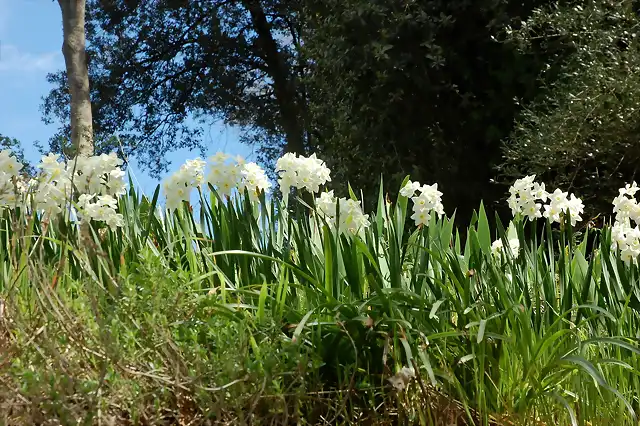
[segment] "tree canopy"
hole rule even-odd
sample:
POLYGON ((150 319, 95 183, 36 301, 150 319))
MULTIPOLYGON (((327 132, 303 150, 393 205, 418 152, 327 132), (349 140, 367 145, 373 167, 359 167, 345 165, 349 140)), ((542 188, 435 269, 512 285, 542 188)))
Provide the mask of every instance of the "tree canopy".
POLYGON ((545 41, 551 49, 551 44, 564 46, 562 57, 551 58, 553 65, 559 67, 557 79, 545 79, 547 87, 524 111, 504 149, 504 162, 500 172, 510 180, 526 173, 534 173, 554 187, 561 187, 581 195, 591 215, 611 211, 611 201, 617 194, 617 189, 636 178, 640 156, 638 137, 640 133, 640 52, 638 3, 630 0, 616 1, 571 2, 554 7, 540 9, 520 28, 513 31, 511 37, 524 52, 531 52, 540 39, 545 41))
MULTIPOLYGON (((152 173, 164 170, 166 153, 185 147, 205 149, 202 126, 217 119, 242 128, 242 141, 259 145, 262 161, 270 162, 284 151, 321 154, 333 170, 334 182, 348 181, 365 192, 365 200, 374 200, 380 175, 392 191, 406 174, 423 183, 439 183, 447 212, 456 209, 464 221, 481 201, 500 212, 507 185, 525 173, 535 173, 552 185, 574 190, 597 210, 604 209, 604 203, 589 203, 634 176, 640 152, 634 142, 640 89, 636 78, 638 58, 636 9, 632 0, 596 0, 589 2, 538 0, 418 0, 395 2, 379 0, 148 0, 88 0, 86 23, 96 152, 118 149, 124 155, 135 155, 152 173)), ((64 150, 63 141, 69 137, 69 94, 64 71, 48 76, 55 87, 43 101, 44 120, 65 122, 50 142, 53 150, 64 150)))
POLYGON ((537 57, 521 54, 513 43, 501 41, 503 29, 513 22, 527 17, 539 2, 481 0, 477 1, 429 1, 397 2, 358 0, 320 0, 308 2, 309 22, 304 52, 314 61, 309 84, 312 125, 318 133, 317 148, 324 153, 336 172, 359 188, 364 188, 372 195, 382 173, 395 189, 406 174, 425 182, 437 182, 442 186, 446 205, 451 212, 455 208, 465 216, 483 200, 490 203, 502 198, 505 188, 492 184, 493 168, 501 159, 501 141, 509 134, 522 102, 532 99, 538 87, 537 79, 541 62, 537 57))
MULTIPOLYGON (((258 0, 164 1, 89 0, 87 4, 87 34, 96 148, 98 152, 121 148, 127 156, 133 154, 153 172, 162 171, 166 165, 163 155, 180 148, 203 148, 201 123, 212 120, 220 120, 244 127, 244 141, 267 140, 270 146, 286 147, 292 152, 304 151, 305 139, 297 80, 301 71, 298 65, 296 46, 299 42, 298 6, 295 1, 258 0)), ((67 123, 69 99, 65 72, 61 71, 47 77, 56 86, 45 99, 42 109, 46 121, 67 123)), ((70 130, 65 124, 50 142, 54 150, 61 150, 60 141, 70 134, 70 130)))

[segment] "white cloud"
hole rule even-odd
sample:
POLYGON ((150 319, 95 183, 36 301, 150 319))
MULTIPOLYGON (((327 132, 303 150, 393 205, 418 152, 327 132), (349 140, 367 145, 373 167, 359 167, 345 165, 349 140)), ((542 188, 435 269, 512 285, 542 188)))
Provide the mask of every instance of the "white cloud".
POLYGON ((0 72, 5 71, 38 72, 44 72, 54 71, 60 67, 61 63, 61 52, 47 52, 35 54, 26 52, 22 52, 19 48, 13 45, 8 45, 0 44, 0 72))

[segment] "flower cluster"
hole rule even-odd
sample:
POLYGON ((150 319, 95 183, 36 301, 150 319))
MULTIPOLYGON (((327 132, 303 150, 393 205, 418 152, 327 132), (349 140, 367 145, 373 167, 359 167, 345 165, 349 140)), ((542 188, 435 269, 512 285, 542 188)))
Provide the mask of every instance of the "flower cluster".
MULTIPOLYGON (((509 238, 508 241, 508 251, 513 257, 517 257, 519 253, 520 249, 520 243, 518 238, 509 238)), ((494 256, 499 256, 505 251, 503 242, 500 238, 492 243, 491 249, 494 256)))
POLYGON ((635 181, 631 184, 626 184, 624 188, 619 188, 619 195, 615 197, 612 203, 614 206, 613 211, 615 214, 615 222, 624 223, 632 220, 637 223, 640 223, 640 206, 635 198, 635 194, 640 190, 635 181))
POLYGON ((525 215, 530 221, 542 217, 542 202, 546 201, 548 197, 548 193, 546 192, 544 183, 540 184, 534 181, 536 175, 532 175, 516 180, 509 190, 510 196, 508 199, 508 204, 514 216, 518 214, 525 215))
POLYGON ((498 239, 492 243, 491 250, 493 255, 499 258, 504 254, 508 254, 516 259, 519 255, 520 251, 520 240, 519 240, 516 228, 513 222, 511 222, 508 227, 505 237, 508 246, 504 247, 503 239, 498 239))
POLYGON ((109 195, 103 195, 97 196, 94 194, 82 194, 79 198, 77 205, 79 209, 80 218, 85 219, 104 222, 113 229, 124 225, 124 220, 122 214, 117 213, 117 199, 109 195))
POLYGON ((222 152, 219 152, 209 158, 209 171, 206 179, 208 183, 215 187, 220 195, 231 196, 232 192, 238 188, 243 176, 242 172, 246 162, 241 156, 232 157, 222 152))
POLYGON ((251 199, 256 200, 260 194, 260 193, 265 192, 271 187, 271 185, 264 171, 260 166, 253 162, 251 162, 244 165, 241 172, 242 178, 238 187, 240 192, 244 192, 246 189, 251 199))
POLYGON ((341 198, 336 198, 331 190, 320 194, 316 201, 317 210, 325 219, 330 226, 335 227, 338 220, 337 226, 340 233, 346 233, 351 235, 355 235, 369 226, 368 215, 364 214, 359 203, 353 199, 341 198))
POLYGON ((58 154, 51 154, 42 157, 41 162, 38 167, 41 171, 38 179, 32 180, 29 184, 28 196, 38 210, 49 216, 61 213, 72 198, 71 188, 72 188, 65 163, 59 161, 60 157, 58 154))
POLYGON ((17 200, 17 188, 19 173, 22 168, 22 166, 18 160, 13 156, 9 150, 0 151, 0 209, 13 206, 17 200))
POLYGON ((323 161, 319 159, 313 154, 308 157, 301 156, 291 153, 287 153, 276 161, 276 171, 280 175, 279 183, 283 194, 287 195, 292 187, 299 189, 304 189, 312 193, 316 193, 320 190, 320 186, 325 184, 331 180, 330 175, 330 170, 323 161))
POLYGON ((124 177, 125 173, 120 167, 123 163, 115 153, 92 156, 80 156, 63 163, 58 154, 50 154, 43 157, 38 167, 41 171, 40 175, 29 184, 29 195, 34 202, 36 208, 46 214, 58 214, 77 198, 78 202, 76 205, 78 216, 81 220, 91 220, 102 221, 112 228, 123 226, 124 221, 122 215, 117 212, 117 198, 127 192, 124 177), (96 207, 88 201, 96 197, 100 199, 96 207), (99 212, 95 211, 97 206, 100 206, 99 212))
POLYGON ((439 216, 444 214, 444 210, 442 202, 442 192, 438 191, 437 187, 437 183, 432 185, 422 185, 418 182, 408 181, 400 191, 400 194, 405 197, 411 197, 413 204, 413 213, 411 217, 418 226, 423 225, 428 225, 431 217, 431 212, 435 212, 439 216), (419 195, 415 195, 417 191, 419 195))
POLYGON ((628 263, 632 261, 636 262, 637 258, 640 254, 640 230, 638 226, 633 226, 628 222, 617 222, 612 226, 611 231, 612 245, 614 249, 619 248, 622 260, 628 263))
MULTIPOLYGON (((8 151, 0 151, 0 209, 21 204, 47 215, 54 215, 75 207, 79 219, 102 221, 112 228, 124 225, 122 215, 117 213, 117 198, 126 192, 122 162, 115 154, 75 158, 65 162, 56 153, 43 156, 39 166, 40 174, 29 181, 19 174, 23 165, 8 151)), ((168 209, 174 209, 190 199, 191 191, 207 182, 223 195, 230 196, 235 192, 246 193, 254 201, 271 186, 263 169, 255 163, 247 162, 240 156, 232 157, 222 152, 209 158, 208 171, 205 177, 206 162, 198 158, 186 162, 163 182, 168 209)), ((582 220, 584 205, 580 199, 559 189, 551 193, 547 192, 544 183, 535 182, 535 174, 517 180, 510 189, 508 203, 514 215, 524 215, 530 220, 544 217, 553 222, 561 222, 570 216, 571 226, 582 220)), ((613 201, 616 220, 613 229, 614 245, 620 249, 627 260, 640 255, 640 206, 634 197, 639 188, 635 182, 619 190, 619 194, 613 201)), ((306 157, 286 153, 276 164, 280 184, 285 197, 291 188, 317 193, 330 179, 330 171, 324 162, 313 155, 306 157)), ((342 232, 356 234, 371 224, 356 200, 335 197, 331 191, 321 194, 316 200, 317 211, 342 232)), ((418 226, 428 225, 433 214, 443 215, 442 193, 436 184, 428 185, 408 181, 400 191, 400 195, 411 199, 413 203, 412 218, 418 226)), ((509 251, 517 254, 519 246, 518 238, 509 238, 509 251)), ((492 243, 492 251, 497 254, 504 252, 503 242, 499 240, 492 243)))
POLYGON ((550 202, 544 206, 544 217, 549 219, 552 222, 556 222, 560 223, 562 220, 562 216, 569 214, 571 225, 575 226, 577 222, 582 220, 581 214, 584 212, 584 203, 572 193, 568 198, 568 193, 564 192, 557 188, 554 192, 548 195, 550 202))
POLYGON ((584 206, 581 200, 572 193, 569 197, 567 192, 557 189, 551 194, 546 191, 544 183, 535 182, 535 175, 531 175, 517 180, 509 189, 510 195, 508 199, 508 204, 514 216, 520 214, 532 221, 543 216, 553 222, 561 222, 564 216, 569 215, 573 227, 577 222, 582 220, 581 215, 584 210, 584 206), (543 203, 549 200, 549 204, 544 205, 544 213, 543 210, 543 203))
POLYGON ((122 215, 116 213, 117 198, 126 192, 124 172, 120 167, 123 162, 114 154, 84 157, 83 156, 63 162, 58 154, 50 154, 43 156, 39 165, 40 173, 28 181, 18 174, 23 167, 9 151, 1 151, 0 156, 0 207, 5 207, 19 203, 25 203, 25 208, 37 210, 46 216, 59 214, 72 205, 75 199, 82 201, 76 206, 79 217, 103 221, 113 228, 123 224, 122 215), (87 201, 97 196, 99 196, 99 213, 87 201))
POLYGON ((204 180, 204 170, 206 163, 199 158, 188 160, 180 167, 180 169, 168 177, 163 183, 163 187, 166 197, 168 209, 175 209, 179 207, 183 201, 189 201, 192 189, 199 187, 204 180))
POLYGON ((619 188, 619 195, 615 197, 612 203, 614 207, 612 211, 616 214, 614 224, 611 229, 612 247, 620 249, 622 259, 626 262, 636 262, 637 258, 640 254, 640 229, 637 224, 640 223, 640 206, 635 198, 635 194, 639 189, 635 181, 631 185, 627 184, 624 188, 619 188), (635 222, 635 227, 631 224, 635 222))
MULTIPOLYGON (((222 195, 230 196, 236 190, 243 194, 246 189, 252 200, 256 200, 261 193, 269 189, 271 185, 263 169, 255 163, 251 162, 247 163, 241 156, 232 157, 220 152, 209 158, 209 169, 206 178, 206 182, 214 187, 222 195)), ((192 189, 200 187, 205 181, 204 171, 207 163, 199 158, 192 160, 187 160, 178 171, 167 178, 163 183, 163 187, 167 200, 167 208, 176 209, 185 201, 189 201, 192 189)))

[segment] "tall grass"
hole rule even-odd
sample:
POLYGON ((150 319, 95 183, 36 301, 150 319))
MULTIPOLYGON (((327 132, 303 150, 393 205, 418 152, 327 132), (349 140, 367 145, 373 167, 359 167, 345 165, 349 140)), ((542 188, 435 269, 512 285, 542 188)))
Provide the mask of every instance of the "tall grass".
POLYGON ((35 412, 94 423, 107 414, 150 423, 170 418, 162 407, 173 407, 173 415, 205 420, 254 423, 304 421, 310 424, 360 423, 365 417, 408 424, 509 424, 634 425, 640 407, 639 286, 637 266, 624 264, 611 246, 609 228, 573 230, 570 226, 555 227, 542 221, 528 224, 516 218, 509 231, 520 239, 520 254, 492 255, 491 244, 496 237, 508 242, 506 227, 499 219, 489 220, 482 205, 466 230, 459 232, 451 218, 432 218, 430 225, 416 229, 407 222, 407 197, 388 202, 381 191, 370 225, 359 238, 340 235, 299 199, 286 206, 274 200, 222 199, 213 191, 200 194, 201 206, 194 211, 188 206, 172 213, 158 211, 158 190, 150 199, 132 190, 119 200, 126 226, 115 231, 93 225, 91 239, 63 221, 46 222, 18 211, 5 211, 0 222, 0 292, 2 312, 0 395, 13 393, 10 404, 33 418, 35 412), (402 367, 414 367, 415 375, 404 389, 397 380, 402 367), (55 393, 60 403, 45 403, 55 393))

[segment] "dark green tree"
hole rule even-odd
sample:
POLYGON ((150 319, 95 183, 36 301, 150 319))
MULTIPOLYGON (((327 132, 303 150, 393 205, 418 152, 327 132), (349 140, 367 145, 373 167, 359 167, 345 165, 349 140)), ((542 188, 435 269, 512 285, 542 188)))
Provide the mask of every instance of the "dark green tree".
MULTIPOLYGON (((274 0, 160 0, 138 1, 112 0, 88 0, 86 21, 96 152, 117 149, 125 155, 134 155, 153 172, 160 172, 166 165, 164 155, 179 148, 203 148, 203 127, 208 121, 219 120, 243 127, 245 142, 260 142, 266 158, 284 150, 303 153, 306 143, 303 101, 297 86, 302 70, 297 53, 300 42, 299 6, 296 1, 274 0)), ((53 151, 63 151, 63 142, 69 138, 69 98, 65 72, 61 71, 47 77, 55 87, 44 100, 42 108, 45 121, 63 123, 59 131, 49 142, 53 151)))
POLYGON ((374 198, 381 173, 389 182, 389 189, 395 191, 406 173, 425 183, 438 182, 444 193, 445 207, 449 213, 457 208, 460 217, 466 220, 482 199, 490 203, 504 199, 505 188, 492 183, 494 168, 501 160, 501 141, 511 133, 514 120, 520 110, 519 101, 531 99, 536 92, 540 61, 536 56, 520 54, 513 43, 502 41, 504 27, 527 17, 537 4, 547 2, 498 0, 450 1, 423 0, 393 2, 378 0, 309 0, 305 12, 304 52, 312 66, 308 75, 309 113, 315 133, 315 146, 329 162, 339 181, 348 179, 355 187, 364 189, 369 199, 374 198))
POLYGON ((636 178, 640 161, 640 53, 638 2, 627 0, 596 0, 587 2, 563 2, 552 7, 538 9, 522 27, 513 31, 512 38, 527 53, 537 50, 542 42, 545 48, 555 50, 558 55, 549 57, 548 68, 560 68, 559 78, 548 79, 544 70, 539 78, 546 83, 546 90, 526 107, 521 119, 504 149, 505 161, 500 172, 509 180, 532 172, 553 188, 558 187, 575 192, 585 203, 587 212, 592 216, 601 213, 611 213, 611 201, 617 194, 617 189, 636 178))

